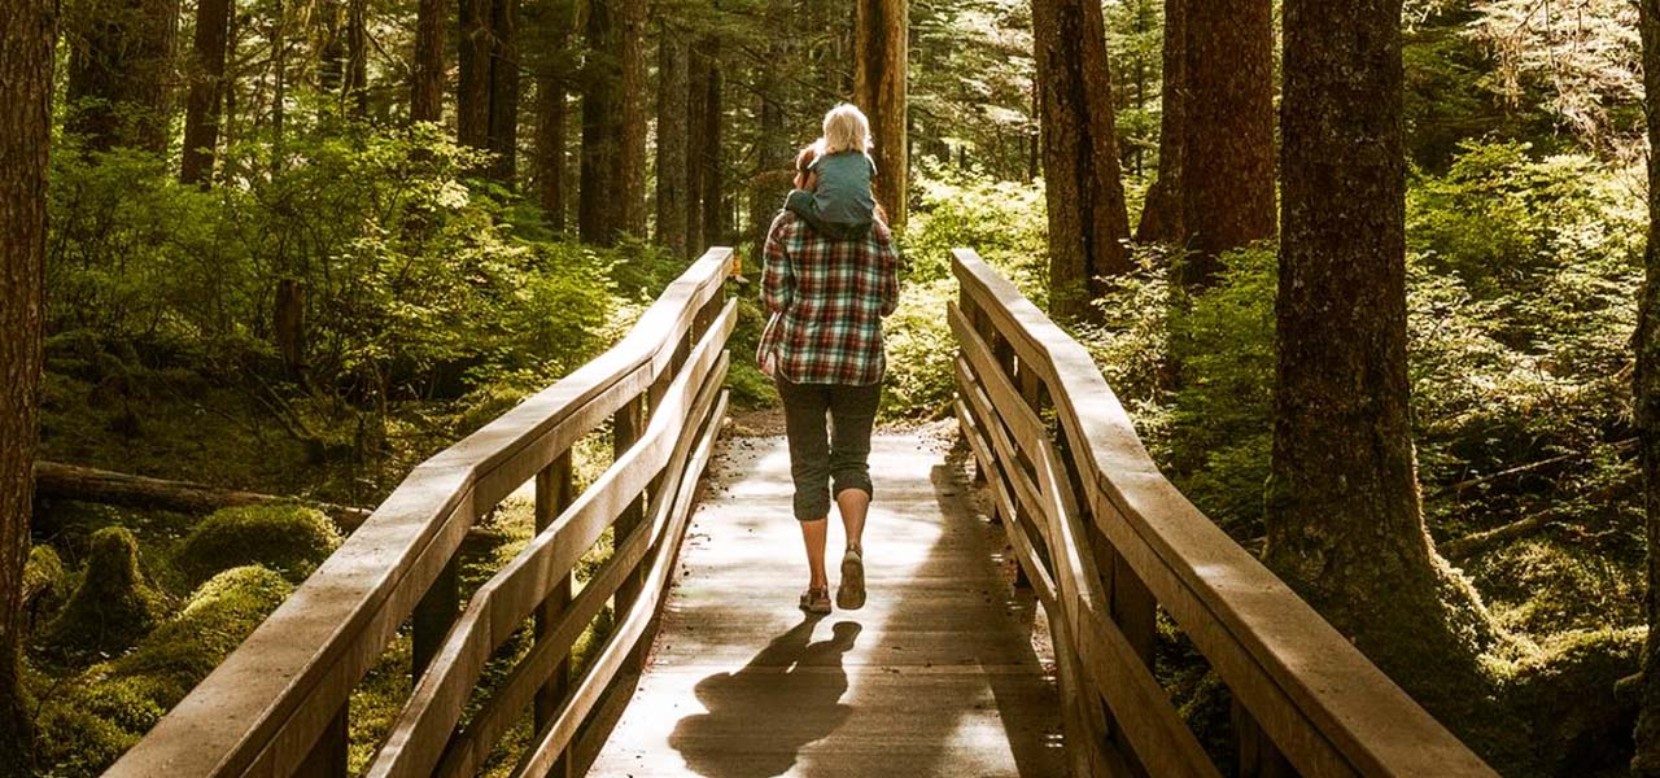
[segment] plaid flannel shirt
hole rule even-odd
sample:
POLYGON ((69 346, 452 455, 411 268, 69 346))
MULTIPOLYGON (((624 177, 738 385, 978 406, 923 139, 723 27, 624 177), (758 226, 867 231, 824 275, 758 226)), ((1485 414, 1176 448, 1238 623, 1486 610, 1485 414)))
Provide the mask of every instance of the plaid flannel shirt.
POLYGON ((791 383, 865 385, 881 382, 885 369, 881 319, 894 312, 898 299, 898 257, 888 228, 878 220, 864 239, 836 241, 820 237, 793 213, 781 212, 770 228, 766 242, 761 288, 762 300, 771 315, 758 347, 757 359, 765 364, 768 355, 775 356, 777 371, 791 383))

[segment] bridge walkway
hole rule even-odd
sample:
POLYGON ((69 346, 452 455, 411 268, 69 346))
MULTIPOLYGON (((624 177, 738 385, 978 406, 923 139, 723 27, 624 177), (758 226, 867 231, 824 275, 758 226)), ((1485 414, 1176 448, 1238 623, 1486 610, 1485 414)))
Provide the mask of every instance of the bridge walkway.
MULTIPOLYGON (((589 774, 597 776, 870 776, 874 775, 1051 776, 1066 773, 1053 662, 1034 650, 1031 635, 1038 608, 1029 591, 1012 589, 1013 560, 1004 561, 1004 531, 973 509, 959 462, 948 461, 949 429, 878 433, 873 441, 872 466, 877 492, 866 532, 870 600, 859 610, 808 618, 795 607, 806 577, 800 535, 790 515, 791 487, 783 437, 732 437, 724 441, 706 476, 705 497, 693 516, 655 644, 640 684, 589 774)), ((842 544, 839 528, 832 527, 829 553, 833 583, 842 544)))

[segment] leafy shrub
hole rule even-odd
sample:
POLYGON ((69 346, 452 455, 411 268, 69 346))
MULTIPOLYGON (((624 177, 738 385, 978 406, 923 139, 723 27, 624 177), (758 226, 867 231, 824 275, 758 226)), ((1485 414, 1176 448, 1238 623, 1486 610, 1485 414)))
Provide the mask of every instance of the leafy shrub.
POLYGON ((259 564, 278 572, 291 582, 300 583, 341 544, 341 537, 327 517, 315 509, 297 505, 276 504, 233 507, 219 510, 204 520, 183 541, 172 562, 192 586, 198 584, 224 570, 250 564, 259 564))

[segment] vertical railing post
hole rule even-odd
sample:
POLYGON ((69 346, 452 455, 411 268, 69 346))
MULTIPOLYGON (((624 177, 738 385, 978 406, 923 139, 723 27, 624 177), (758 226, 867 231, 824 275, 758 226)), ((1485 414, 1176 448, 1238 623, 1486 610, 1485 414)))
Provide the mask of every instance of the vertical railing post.
POLYGON ((331 720, 294 775, 321 778, 346 778, 349 773, 349 705, 349 698, 331 720))
POLYGON ((1241 778, 1293 778, 1299 774, 1246 708, 1235 699, 1231 703, 1231 718, 1236 740, 1238 764, 1237 775, 1241 778))
MULTIPOLYGON (((643 397, 635 397, 628 402, 613 415, 613 440, 614 456, 619 458, 639 440, 645 425, 643 397)), ((647 562, 642 560, 634 571, 627 576, 614 597, 615 623, 621 624, 641 594, 647 562)), ((613 548, 620 546, 641 524, 645 515, 645 505, 648 495, 643 493, 636 497, 622 510, 613 526, 613 548)), ((625 672, 636 672, 640 671, 639 653, 635 652, 625 665, 625 672)))
MULTIPOLYGON (((537 474, 535 481, 535 530, 539 535, 570 505, 574 497, 571 453, 567 451, 537 474)), ((534 702, 534 726, 537 733, 550 723, 561 701, 570 690, 571 662, 568 654, 554 669, 548 681, 538 690, 534 702)), ((540 644, 555 629, 561 616, 572 601, 573 589, 572 572, 566 572, 535 613, 534 640, 540 644)), ((549 774, 555 778, 568 778, 572 773, 572 761, 567 753, 558 759, 549 774)))

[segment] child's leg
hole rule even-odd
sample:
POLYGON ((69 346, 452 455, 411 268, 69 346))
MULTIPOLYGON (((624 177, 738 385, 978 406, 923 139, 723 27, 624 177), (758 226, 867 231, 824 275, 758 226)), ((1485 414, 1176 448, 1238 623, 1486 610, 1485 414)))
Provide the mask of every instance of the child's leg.
POLYGON ((795 214, 803 220, 818 233, 826 237, 832 237, 827 230, 831 228, 823 220, 820 215, 814 193, 810 191, 795 189, 790 192, 786 200, 785 209, 795 214))

